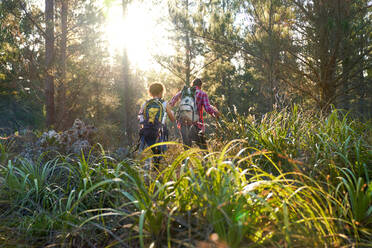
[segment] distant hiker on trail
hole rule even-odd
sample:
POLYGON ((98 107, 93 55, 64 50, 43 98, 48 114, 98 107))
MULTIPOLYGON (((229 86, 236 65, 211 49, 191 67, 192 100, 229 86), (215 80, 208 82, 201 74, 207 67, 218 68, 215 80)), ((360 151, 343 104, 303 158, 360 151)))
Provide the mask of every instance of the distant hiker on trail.
MULTIPOLYGON (((163 84, 159 83, 152 83, 149 88, 149 93, 152 98, 144 103, 141 108, 138 117, 141 125, 140 134, 140 152, 146 147, 153 145, 156 143, 168 141, 168 132, 167 127, 165 122, 168 114, 170 121, 175 121, 175 118, 173 112, 167 104, 167 102, 162 99, 165 92, 165 88, 163 84)), ((162 145, 151 148, 154 154, 160 154, 166 150, 166 145, 162 145)), ((155 166, 158 166, 161 156, 155 156, 154 159, 155 166)), ((151 162, 148 159, 147 164, 151 162)))
POLYGON ((178 125, 181 131, 183 142, 187 146, 191 147, 193 140, 202 149, 206 149, 207 145, 204 133, 205 133, 205 129, 203 117, 203 107, 206 112, 216 118, 220 116, 218 109, 210 104, 208 96, 205 92, 201 90, 202 84, 201 79, 197 78, 193 81, 192 87, 185 86, 182 91, 178 92, 171 100, 168 104, 173 107, 180 99, 180 102, 177 117, 178 125))

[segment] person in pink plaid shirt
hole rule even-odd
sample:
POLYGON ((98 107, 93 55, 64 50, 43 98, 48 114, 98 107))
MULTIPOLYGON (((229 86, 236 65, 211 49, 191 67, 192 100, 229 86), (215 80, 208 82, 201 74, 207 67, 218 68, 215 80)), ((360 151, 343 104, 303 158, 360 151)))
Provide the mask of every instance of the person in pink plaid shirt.
MULTIPOLYGON (((197 78, 193 81, 192 86, 196 87, 195 97, 196 99, 197 110, 199 114, 199 122, 194 123, 190 126, 185 123, 178 121, 178 126, 181 130, 182 137, 183 143, 189 147, 191 147, 193 141, 195 141, 198 146, 203 149, 207 149, 207 145, 204 133, 205 133, 205 127, 203 117, 203 108, 208 113, 217 119, 220 115, 218 109, 210 104, 208 96, 205 92, 201 90, 202 84, 201 79, 197 78)), ((180 91, 174 96, 169 103, 170 106, 174 107, 177 102, 181 99, 182 91, 180 91)))

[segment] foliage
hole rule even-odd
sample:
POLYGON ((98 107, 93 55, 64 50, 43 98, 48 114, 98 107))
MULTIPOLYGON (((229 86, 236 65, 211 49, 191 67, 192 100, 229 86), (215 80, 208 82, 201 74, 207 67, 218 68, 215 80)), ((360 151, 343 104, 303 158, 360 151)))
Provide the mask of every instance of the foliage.
POLYGON ((214 151, 201 151, 195 148, 180 152, 181 147, 175 143, 168 143, 171 153, 166 154, 159 171, 144 169, 143 161, 127 160, 118 161, 106 155, 104 149, 100 150, 101 156, 92 156, 97 150, 78 158, 70 156, 59 156, 47 162, 20 159, 1 165, 0 182, 3 186, 0 192, 1 202, 0 207, 5 211, 1 218, 0 231, 11 227, 19 233, 4 240, 10 244, 27 240, 27 244, 42 245, 59 242, 67 246, 116 246, 145 247, 153 243, 158 246, 165 245, 169 247, 188 244, 212 246, 213 244, 228 247, 244 247, 256 244, 263 247, 290 246, 338 247, 344 245, 364 246, 371 241, 371 191, 370 174, 366 164, 370 160, 369 145, 359 132, 365 132, 369 128, 347 118, 336 111, 328 116, 315 118, 295 107, 291 113, 287 111, 273 112, 260 121, 238 115, 235 122, 224 121, 231 131, 225 133, 231 137, 238 134, 245 138, 218 145, 214 151), (313 144, 327 136, 336 142, 351 141, 335 152, 326 147, 313 144), (357 164, 365 164, 362 171, 357 164), (345 133, 347 137, 339 137, 345 133))
POLYGON ((369 122, 363 123, 357 120, 353 120, 348 114, 338 110, 334 110, 330 115, 324 116, 305 111, 296 105, 291 109, 286 109, 269 113, 263 116, 262 120, 257 120, 255 116, 251 115, 243 116, 233 112, 226 118, 217 123, 215 127, 216 135, 224 140, 243 138, 251 145, 260 149, 264 149, 272 153, 272 157, 281 161, 284 170, 288 170, 299 169, 308 173, 314 177, 320 176, 324 179, 328 177, 335 181, 340 172, 335 167, 348 167, 358 175, 364 175, 364 165, 367 165, 372 158, 370 150, 371 144, 368 136, 371 130, 371 126, 369 122), (231 118, 231 122, 227 120, 231 118))
POLYGON ((47 159, 49 159, 59 154, 67 155, 70 154, 75 154, 79 155, 81 153, 88 154, 93 145, 96 128, 91 125, 86 125, 83 121, 76 119, 73 124, 72 127, 65 131, 61 132, 57 132, 54 130, 50 130, 41 134, 34 140, 29 137, 31 135, 36 135, 30 131, 15 138, 14 141, 19 147, 19 155, 30 160, 36 159, 44 154, 47 159))
MULTIPOLYGON (((99 1, 69 0, 67 35, 62 34, 62 1, 57 0, 55 6, 56 60, 51 71, 55 79, 58 120, 55 131, 42 131, 45 112, 45 90, 42 84, 45 78, 44 12, 32 1, 16 1, 2 0, 0 5, 0 125, 2 138, 0 144, 0 239, 3 246, 132 247, 163 246, 184 247, 368 247, 372 241, 372 191, 371 176, 372 124, 367 119, 371 112, 371 19, 369 1, 309 1, 263 0, 159 1, 168 7, 167 23, 175 53, 171 56, 155 56, 155 60, 170 72, 149 72, 132 70, 125 51, 115 58, 110 58, 104 38, 104 10, 98 6, 99 1), (183 84, 189 84, 196 76, 201 76, 210 98, 226 115, 209 129, 212 138, 208 152, 193 148, 183 151, 179 144, 169 143, 172 148, 165 156, 159 170, 144 170, 144 160, 127 159, 134 147, 120 147, 124 143, 132 145, 137 129, 136 113, 145 93, 144 82, 162 81, 173 94, 183 84), (99 131, 95 141, 89 136, 95 129, 78 125, 67 131, 77 117, 93 123, 99 131), (38 130, 27 138, 24 128, 38 130), (67 38, 66 53, 63 57, 63 38, 67 38), (113 153, 100 146, 91 146, 97 140, 113 153), (338 106, 354 112, 335 109, 332 104, 338 106)), ((122 1, 124 12, 130 1, 122 1)), ((107 6, 114 1, 105 1, 107 6)))
MULTIPOLYGON (((0 6, 0 41, 0 109, 0 127, 4 127, 14 129, 43 127, 42 101, 39 96, 39 89, 41 82, 40 78, 37 73, 35 64, 37 64, 39 55, 36 47, 40 45, 40 41, 36 32, 36 28, 32 26, 27 17, 23 15, 18 5, 24 1, 13 2, 15 1, 1 1, 0 6)), ((30 14, 37 19, 40 12, 34 8, 30 14)))
MULTIPOLYGON (((263 1, 259 0, 249 1, 231 1, 219 0, 206 2, 201 1, 193 14, 194 25, 189 27, 192 36, 202 38, 206 50, 211 52, 205 54, 205 67, 203 73, 211 81, 210 86, 225 89, 219 94, 227 96, 223 103, 231 104, 233 99, 239 96, 234 89, 246 87, 256 94, 244 97, 243 101, 251 101, 249 107, 254 107, 260 114, 273 110, 275 106, 284 107, 292 103, 301 103, 308 108, 329 111, 332 104, 340 108, 352 109, 360 114, 370 116, 369 106, 371 97, 369 93, 371 79, 368 69, 371 65, 370 57, 362 55, 370 53, 371 17, 368 13, 369 6, 368 1, 345 2, 333 1, 287 1, 277 0, 263 1), (239 81, 239 76, 250 75, 252 76, 239 81), (214 62, 210 64, 210 58, 216 58, 214 62), (214 68, 223 69, 218 71, 214 68)), ((241 112, 246 112, 247 108, 241 112)))
MULTIPOLYGON (((72 125, 76 118, 94 123, 97 128, 106 125, 113 125, 122 128, 123 110, 121 82, 120 76, 122 72, 122 68, 119 64, 121 57, 116 60, 110 57, 107 47, 107 42, 103 34, 105 21, 103 9, 97 8, 98 1, 77 1, 69 1, 68 5, 67 50, 65 73, 62 77, 63 66, 61 62, 62 39, 61 20, 61 1, 56 1, 55 8, 55 59, 53 67, 53 73, 55 88, 56 116, 57 122, 52 128, 62 132, 72 125)), ((43 18, 44 12, 35 1, 1 1, 0 6, 0 18, 1 22, 0 39, 0 91, 1 97, 0 104, 1 108, 0 127, 13 130, 28 129, 40 129, 44 127, 45 103, 43 82, 44 80, 45 64, 43 18)), ((139 109, 135 98, 140 98, 144 92, 143 87, 136 87, 142 83, 143 78, 140 73, 131 75, 133 90, 129 95, 133 97, 132 107, 125 106, 132 110, 139 109)), ((129 111, 130 125, 134 127, 136 123, 135 116, 137 111, 129 111)), ((126 139, 121 139, 122 144, 126 139)), ((131 132, 135 133, 135 127, 131 132)))
POLYGON ((347 192, 346 204, 350 204, 351 211, 347 214, 352 214, 351 219, 358 225, 366 226, 371 225, 372 221, 372 186, 366 167, 365 175, 367 179, 364 177, 357 177, 350 169, 346 168, 341 168, 342 175, 340 178, 341 182, 338 186, 339 188, 343 187, 347 192))

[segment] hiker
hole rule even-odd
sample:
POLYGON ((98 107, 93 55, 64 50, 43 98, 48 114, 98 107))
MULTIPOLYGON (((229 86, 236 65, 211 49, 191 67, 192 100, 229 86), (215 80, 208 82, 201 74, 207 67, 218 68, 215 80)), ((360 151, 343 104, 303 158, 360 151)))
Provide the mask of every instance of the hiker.
MULTIPOLYGON (((167 127, 165 122, 167 117, 168 116, 171 121, 175 121, 174 115, 167 102, 162 99, 165 92, 165 88, 163 84, 159 83, 152 83, 149 87, 149 94, 151 99, 146 101, 142 106, 138 115, 139 121, 141 125, 140 134, 140 151, 142 151, 145 147, 153 145, 160 142, 164 142, 168 140, 168 132, 167 127)), ((166 149, 166 145, 162 145, 151 148, 154 155, 163 153, 166 149)), ((159 166, 158 165, 162 156, 154 156, 154 160, 155 166, 159 166)), ((150 160, 146 160, 146 165, 149 165, 150 160)))
POLYGON ((192 87, 185 86, 184 89, 179 92, 173 97, 169 103, 170 106, 174 107, 177 102, 181 100, 178 111, 177 116, 178 127, 181 129, 181 133, 183 142, 186 146, 191 147, 193 140, 202 149, 207 149, 207 145, 204 133, 205 133, 205 129, 203 117, 203 107, 206 112, 216 118, 220 116, 218 109, 210 104, 208 96, 205 92, 201 90, 202 84, 201 79, 197 78, 192 82, 192 87))

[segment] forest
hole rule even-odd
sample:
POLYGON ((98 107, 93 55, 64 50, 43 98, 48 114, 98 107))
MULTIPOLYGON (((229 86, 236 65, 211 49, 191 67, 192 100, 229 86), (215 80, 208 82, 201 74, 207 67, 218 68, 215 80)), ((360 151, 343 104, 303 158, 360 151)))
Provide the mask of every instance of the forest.
POLYGON ((297 247, 372 247, 372 2, 368 0, 0 0, 0 247, 187 247, 204 248, 297 247), (184 121, 182 106, 188 96, 192 99, 191 122, 184 121), (154 122, 148 112, 152 107, 157 109, 154 122), (189 144, 186 140, 194 130, 195 136, 189 144), (154 91, 155 85, 163 87, 160 93, 154 91), (147 130, 156 128, 154 137, 147 130))

